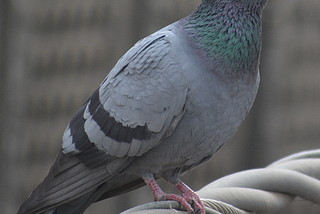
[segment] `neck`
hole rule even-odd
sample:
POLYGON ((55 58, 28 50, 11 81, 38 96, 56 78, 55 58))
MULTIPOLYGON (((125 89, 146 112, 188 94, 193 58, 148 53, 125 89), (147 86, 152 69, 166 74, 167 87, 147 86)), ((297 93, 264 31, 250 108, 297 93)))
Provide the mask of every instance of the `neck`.
POLYGON ((205 0, 194 13, 182 20, 181 24, 190 40, 192 44, 197 50, 198 54, 206 59, 210 67, 218 68, 221 67, 224 72, 232 73, 245 72, 257 72, 261 47, 261 13, 265 3, 241 3, 234 1, 232 3, 220 0, 205 0), (225 68, 229 68, 229 70, 225 70, 225 68))

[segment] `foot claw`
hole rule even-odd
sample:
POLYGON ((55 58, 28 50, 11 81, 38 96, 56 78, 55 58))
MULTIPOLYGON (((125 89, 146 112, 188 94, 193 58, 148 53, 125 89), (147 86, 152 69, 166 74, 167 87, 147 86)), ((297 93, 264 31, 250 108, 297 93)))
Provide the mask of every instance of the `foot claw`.
POLYGON ((196 214, 200 214, 201 213, 201 209, 199 209, 194 213, 196 214))
POLYGON ((195 201, 193 199, 191 202, 191 206, 195 211, 195 201))
POLYGON ((192 213, 196 214, 200 214, 202 209, 201 206, 202 205, 199 205, 196 201, 192 199, 190 204, 194 212, 192 213))
POLYGON ((205 214, 205 208, 198 195, 192 190, 187 186, 184 183, 180 182, 175 186, 181 191, 182 195, 168 194, 164 193, 158 185, 154 179, 144 179, 147 185, 149 186, 153 193, 155 198, 155 201, 162 201, 171 200, 179 202, 179 203, 185 207, 186 211, 190 214, 205 214))

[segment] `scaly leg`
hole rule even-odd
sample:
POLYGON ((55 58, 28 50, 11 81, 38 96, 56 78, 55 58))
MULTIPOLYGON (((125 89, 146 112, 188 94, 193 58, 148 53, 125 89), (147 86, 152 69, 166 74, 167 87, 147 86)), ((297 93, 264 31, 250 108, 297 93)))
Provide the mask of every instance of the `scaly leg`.
POLYGON ((201 214, 205 214, 205 207, 201 201, 199 196, 189 187, 184 183, 181 181, 179 181, 176 185, 175 183, 176 188, 181 192, 184 199, 190 203, 194 203, 194 210, 199 211, 199 209, 201 214))
POLYGON ((168 194, 164 192, 163 191, 157 183, 155 179, 153 178, 151 179, 144 179, 144 180, 153 193, 156 202, 157 201, 173 200, 178 202, 184 206, 189 214, 199 213, 200 212, 201 214, 205 214, 205 210, 204 206, 200 200, 199 196, 197 194, 181 181, 175 185, 182 194, 182 196, 174 194, 168 194), (190 206, 191 203, 194 207, 193 209, 191 205, 190 206))

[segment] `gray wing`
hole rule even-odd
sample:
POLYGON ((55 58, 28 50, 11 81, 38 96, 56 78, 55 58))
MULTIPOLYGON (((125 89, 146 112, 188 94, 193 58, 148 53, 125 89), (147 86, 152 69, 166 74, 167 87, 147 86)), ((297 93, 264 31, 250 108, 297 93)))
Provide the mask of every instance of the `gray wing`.
MULTIPOLYGON (((99 87, 79 110, 71 121, 64 134, 62 148, 45 180, 33 191, 27 200, 20 208, 19 213, 36 213, 45 211, 76 199, 95 190, 101 184, 108 181, 119 172, 123 171, 137 157, 142 155, 159 144, 161 140, 171 134, 183 115, 188 85, 180 62, 176 57, 179 53, 175 53, 174 42, 178 40, 171 31, 160 31, 139 42, 122 57, 99 87)), ((139 187, 142 183, 133 180, 114 185, 120 190, 106 190, 112 192, 107 197, 139 187)))
POLYGON ((101 154, 102 163, 107 163, 110 158, 136 157, 142 155, 146 152, 160 143, 162 138, 169 135, 174 129, 174 127, 183 115, 188 83, 187 82, 180 64, 175 58, 174 48, 171 41, 174 34, 170 31, 157 33, 152 35, 139 42, 120 59, 114 68, 83 107, 67 128, 63 137, 63 152, 66 154, 78 155, 85 151, 93 143, 94 145, 101 154))

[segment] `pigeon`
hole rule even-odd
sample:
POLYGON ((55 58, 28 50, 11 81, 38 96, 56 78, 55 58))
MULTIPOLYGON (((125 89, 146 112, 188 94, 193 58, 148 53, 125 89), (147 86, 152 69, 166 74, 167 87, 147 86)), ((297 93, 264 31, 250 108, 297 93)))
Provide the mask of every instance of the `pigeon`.
POLYGON ((150 188, 156 201, 163 200, 175 200, 182 204, 188 213, 205 213, 205 207, 195 192, 180 180, 180 176, 210 159, 234 134, 249 111, 257 94, 260 78, 259 72, 262 26, 262 12, 268 0, 203 0, 196 10, 190 15, 167 26, 139 41, 119 60, 98 88, 77 112, 65 130, 62 141, 62 145, 48 174, 43 181, 30 195, 18 210, 18 214, 76 214, 83 213, 92 203, 131 191, 144 185, 150 188), (182 194, 166 194, 155 181, 161 177, 177 188, 182 194))

